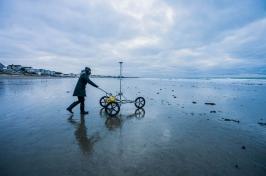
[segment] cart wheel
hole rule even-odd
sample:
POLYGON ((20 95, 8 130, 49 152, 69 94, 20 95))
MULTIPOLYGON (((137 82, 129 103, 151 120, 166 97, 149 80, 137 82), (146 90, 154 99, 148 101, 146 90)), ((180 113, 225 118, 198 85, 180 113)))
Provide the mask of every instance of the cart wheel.
POLYGON ((145 115, 145 110, 142 108, 138 108, 140 109, 136 109, 135 113, 135 117, 138 119, 142 119, 145 115))
POLYGON ((119 105, 117 102, 110 102, 112 103, 108 103, 105 108, 106 113, 111 116, 114 116, 118 114, 120 110, 120 106, 119 105))
POLYGON ((101 108, 101 109, 99 113, 100 117, 105 118, 107 117, 107 115, 105 111, 105 108, 101 108))
POLYGON ((145 99, 142 97, 137 97, 135 100, 135 104, 136 108, 143 108, 145 105, 145 99))
POLYGON ((107 105, 107 99, 108 97, 107 96, 103 96, 100 100, 99 102, 102 107, 106 107, 107 105))

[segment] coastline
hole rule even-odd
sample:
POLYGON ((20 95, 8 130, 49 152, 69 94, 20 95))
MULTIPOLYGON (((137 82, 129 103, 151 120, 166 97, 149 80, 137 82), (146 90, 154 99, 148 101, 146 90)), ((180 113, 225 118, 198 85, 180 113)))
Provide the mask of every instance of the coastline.
MULTIPOLYGON (((1 74, 0 72, 0 79, 54 79, 71 78, 77 78, 79 77, 75 77, 59 76, 43 76, 31 75, 15 74, 1 74)), ((118 75, 117 77, 113 76, 98 76, 100 75, 94 76, 96 75, 91 75, 91 78, 106 78, 115 79, 119 79, 118 75)), ((130 78, 140 78, 138 77, 122 77, 123 79, 130 78)))
MULTIPOLYGON (((189 77, 171 78, 157 78, 139 77, 134 77, 126 76, 121 78, 125 79, 136 78, 152 79, 171 80, 175 80, 186 79, 190 80, 194 79, 197 80, 204 79, 202 80, 220 79, 225 79, 238 80, 236 79, 243 80, 266 80, 266 77, 262 76, 264 77, 189 77)), ((73 78, 79 78, 77 77, 59 76, 44 76, 32 75, 14 74, 6 74, 0 73, 0 79, 54 79, 73 78)), ((105 76, 95 75, 91 75, 90 78, 100 78, 119 79, 119 76, 105 76)))

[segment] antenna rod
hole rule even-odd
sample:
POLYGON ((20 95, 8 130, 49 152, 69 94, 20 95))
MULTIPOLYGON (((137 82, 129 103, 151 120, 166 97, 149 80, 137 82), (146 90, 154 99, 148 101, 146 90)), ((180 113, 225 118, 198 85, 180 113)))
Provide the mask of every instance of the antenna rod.
POLYGON ((122 76, 122 66, 123 62, 119 62, 120 66, 120 79, 122 76))
POLYGON ((121 102, 122 91, 122 87, 121 83, 122 79, 122 66, 123 62, 120 61, 119 63, 120 65, 120 77, 119 75, 120 81, 120 93, 119 91, 120 100, 121 102))

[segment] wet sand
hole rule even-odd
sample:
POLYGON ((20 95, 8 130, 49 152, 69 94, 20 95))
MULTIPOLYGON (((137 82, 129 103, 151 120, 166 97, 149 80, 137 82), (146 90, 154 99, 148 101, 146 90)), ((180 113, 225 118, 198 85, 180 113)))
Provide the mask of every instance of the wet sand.
MULTIPOLYGON (((108 117, 98 103, 103 93, 92 87, 87 87, 86 109, 91 113, 83 116, 79 114, 79 107, 74 108, 74 116, 68 113, 65 108, 76 99, 72 94, 77 79, 0 79, 0 175, 88 175, 116 175, 150 175, 155 176, 166 175, 252 175, 261 176, 266 175, 266 117, 266 80, 228 79, 185 79, 171 80, 149 79, 125 79, 123 83, 125 96, 130 99, 134 99, 139 96, 145 96, 146 104, 143 110, 136 110, 133 104, 122 105, 120 114, 115 118, 108 117)), ((92 79, 101 87, 109 90, 113 93, 118 91, 119 83, 117 79, 102 79, 92 79)))

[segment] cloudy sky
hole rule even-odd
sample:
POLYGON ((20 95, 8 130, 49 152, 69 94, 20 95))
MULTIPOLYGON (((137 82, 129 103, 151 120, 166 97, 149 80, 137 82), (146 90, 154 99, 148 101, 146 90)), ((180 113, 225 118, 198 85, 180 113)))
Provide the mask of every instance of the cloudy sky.
POLYGON ((67 73, 71 72, 78 73, 85 66, 91 67, 94 74, 118 75, 118 61, 125 61, 125 75, 132 75, 152 77, 175 77, 207 75, 211 76, 224 75, 266 75, 266 0, 260 0, 140 0, 17 0, 0 0, 0 62, 6 65, 12 63, 60 71, 67 73))

